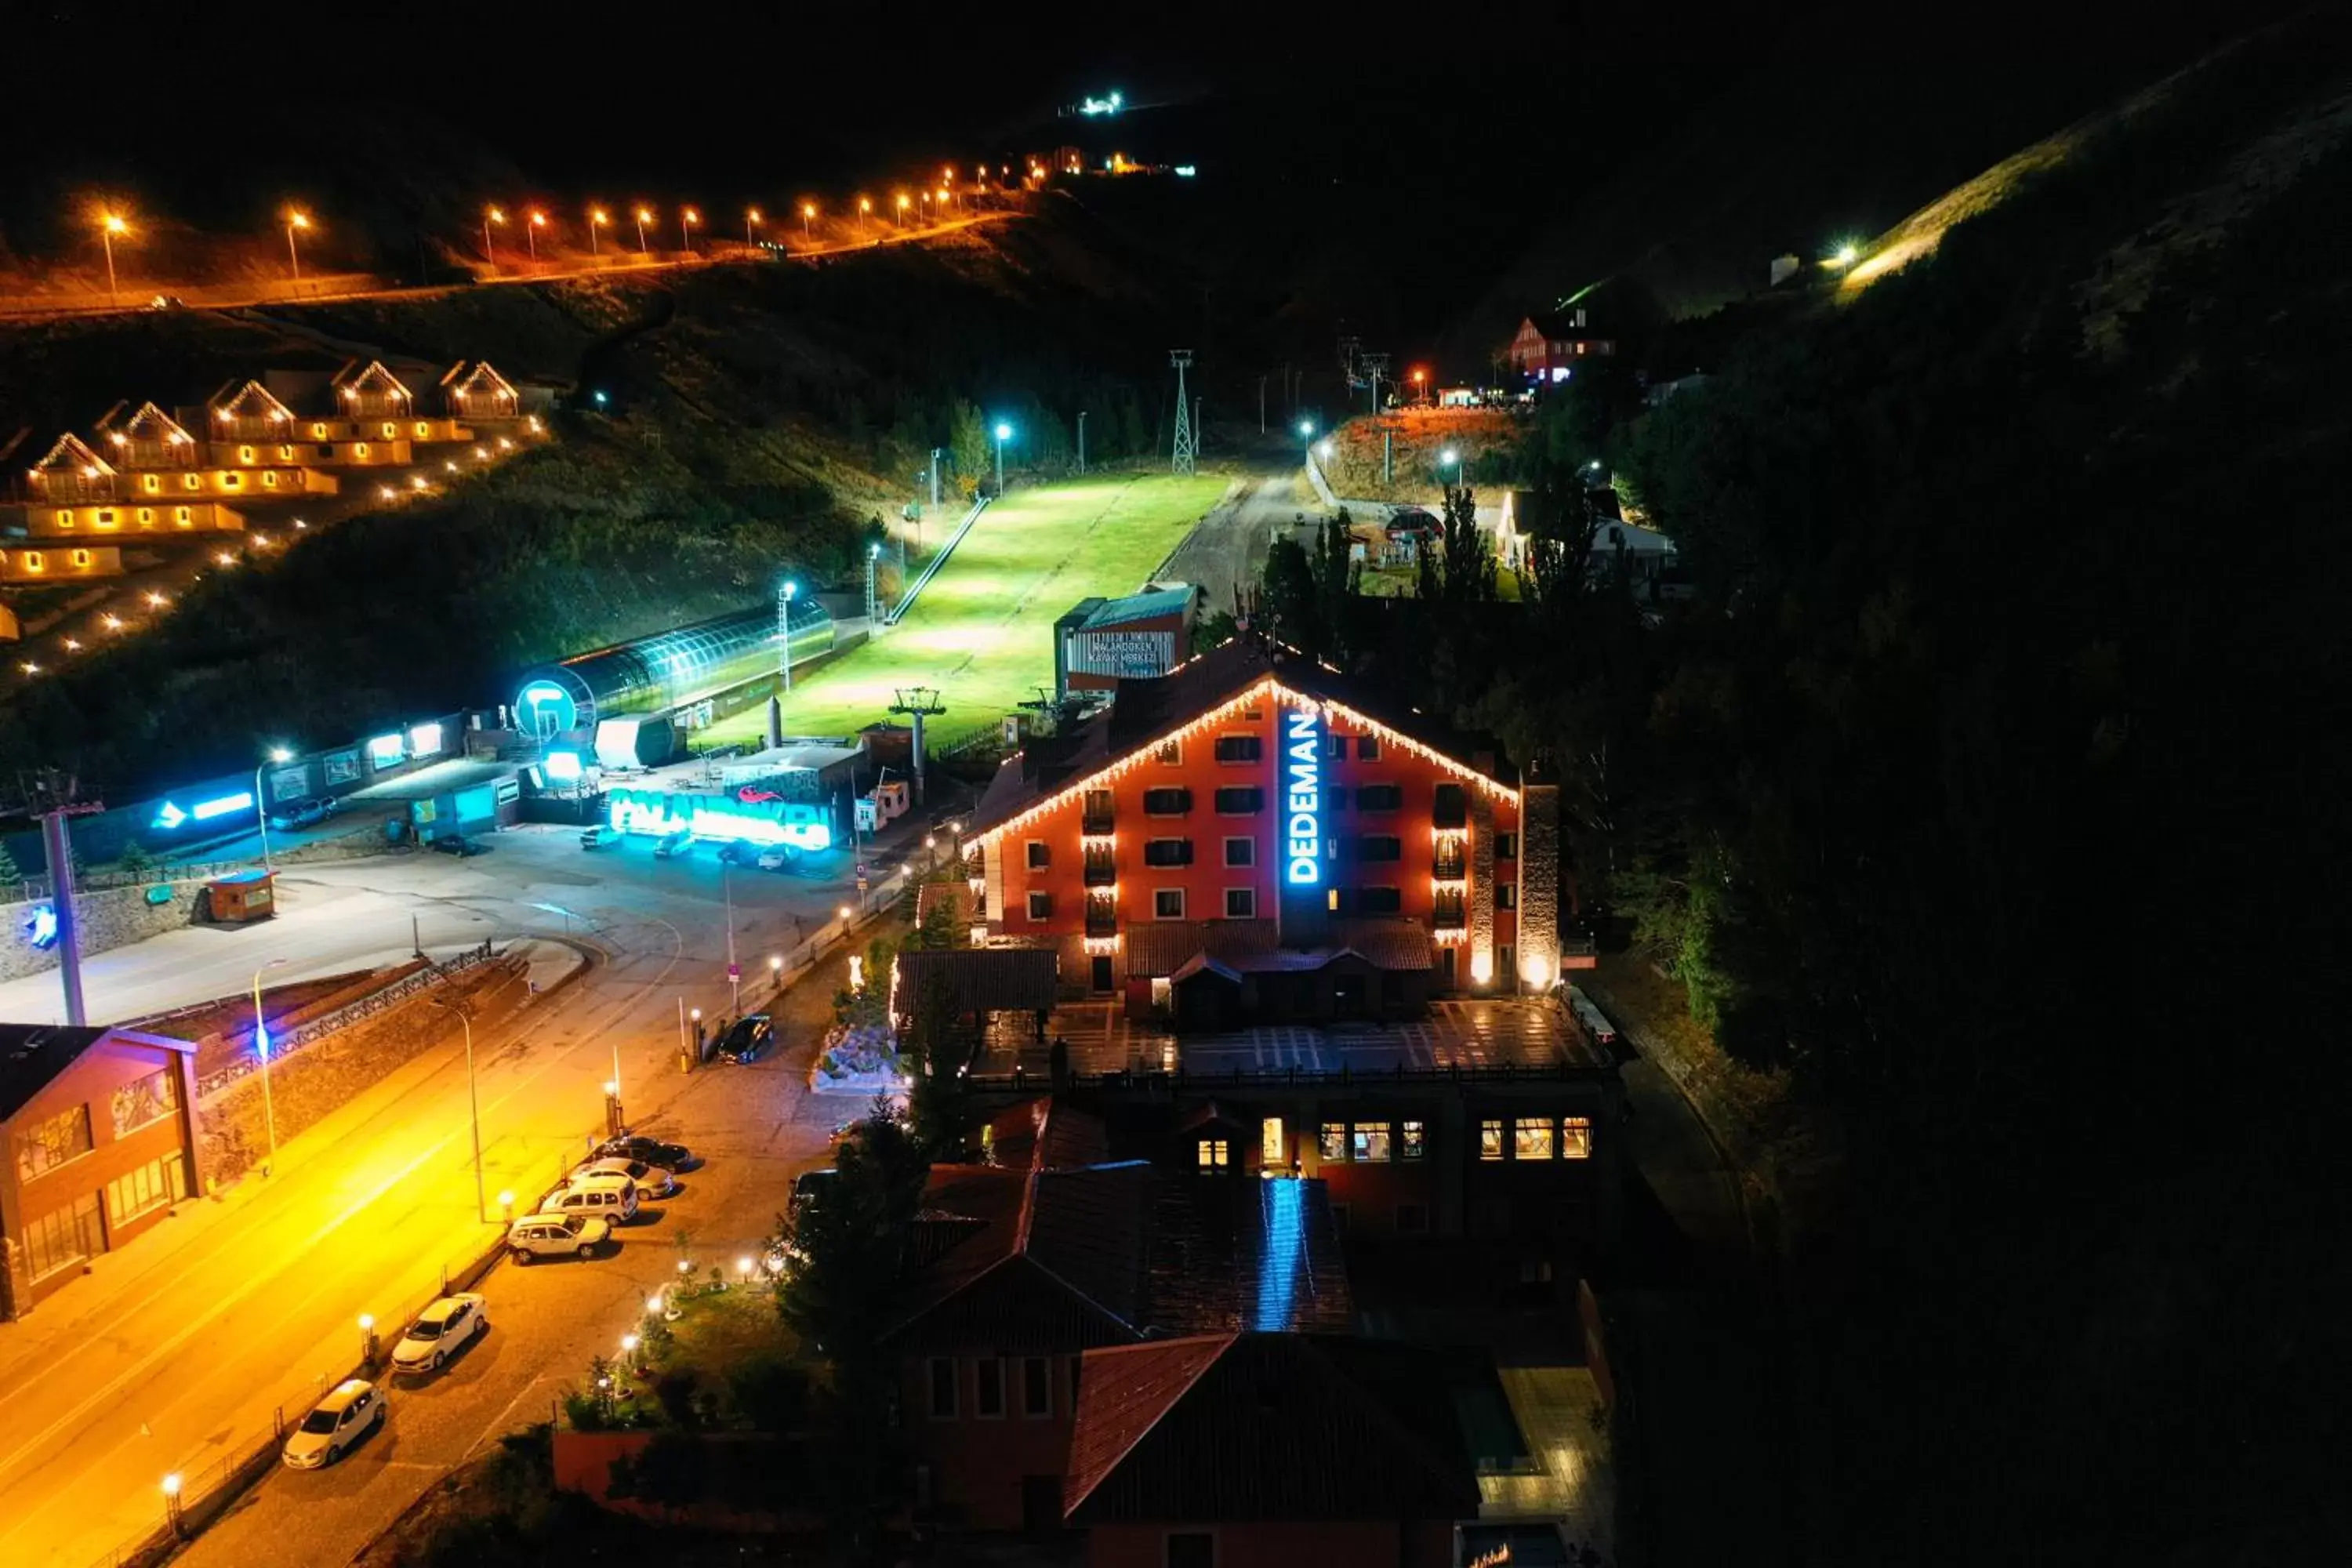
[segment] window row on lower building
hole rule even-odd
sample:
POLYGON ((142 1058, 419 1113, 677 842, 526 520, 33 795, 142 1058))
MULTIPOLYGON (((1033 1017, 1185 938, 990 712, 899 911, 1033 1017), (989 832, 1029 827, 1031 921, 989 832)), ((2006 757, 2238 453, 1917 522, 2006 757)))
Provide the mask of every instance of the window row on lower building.
POLYGON ((961 1357, 934 1356, 926 1362, 927 1413, 932 1421, 1054 1418, 1057 1415, 1074 1415, 1082 1362, 1078 1356, 961 1357), (1066 1363, 1065 1390, 1057 1403, 1054 1368, 1056 1360, 1066 1363))

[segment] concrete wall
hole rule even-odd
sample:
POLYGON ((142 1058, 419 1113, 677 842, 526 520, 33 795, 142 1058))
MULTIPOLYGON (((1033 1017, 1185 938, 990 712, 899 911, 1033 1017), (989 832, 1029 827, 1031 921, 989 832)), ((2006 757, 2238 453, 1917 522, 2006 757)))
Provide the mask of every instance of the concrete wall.
MULTIPOLYGON (((84 957, 145 940, 190 923, 200 881, 173 882, 173 900, 161 906, 146 903, 146 885, 79 893, 76 900, 80 950, 84 957)), ((47 900, 0 903, 0 980, 9 980, 57 969, 60 959, 55 949, 37 950, 24 937, 25 929, 36 908, 47 903, 47 900)))

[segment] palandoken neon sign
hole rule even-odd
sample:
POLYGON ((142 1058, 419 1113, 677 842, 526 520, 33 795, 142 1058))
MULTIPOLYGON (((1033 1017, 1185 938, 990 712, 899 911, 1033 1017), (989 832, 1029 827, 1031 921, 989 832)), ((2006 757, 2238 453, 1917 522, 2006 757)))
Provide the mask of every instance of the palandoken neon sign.
POLYGON ((1288 815, 1286 830, 1287 883, 1296 886, 1308 886, 1319 881, 1320 713, 1314 709, 1288 710, 1284 742, 1285 802, 1288 815))
POLYGON ((613 827, 625 833, 665 836, 685 829, 698 838, 744 841, 761 846, 790 845, 813 852, 829 848, 833 841, 830 825, 822 819, 822 808, 808 803, 777 802, 748 806, 724 796, 673 795, 652 791, 614 790, 608 797, 608 820, 613 827))

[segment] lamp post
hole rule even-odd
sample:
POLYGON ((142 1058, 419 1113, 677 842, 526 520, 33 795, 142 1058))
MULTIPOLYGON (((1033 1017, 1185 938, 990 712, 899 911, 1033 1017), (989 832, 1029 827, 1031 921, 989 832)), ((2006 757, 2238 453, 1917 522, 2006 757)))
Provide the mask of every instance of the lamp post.
POLYGON ((120 215, 110 211, 102 212, 100 225, 109 281, 110 304, 118 303, 116 273, 111 247, 112 238, 119 235, 127 235, 129 231, 127 223, 120 215))
POLYGON ((725 911, 729 980, 730 987, 730 1016, 740 1017, 741 1013, 740 983, 740 973, 735 942, 735 934, 732 919, 731 881, 732 860, 722 861, 722 889, 725 911))
POLYGON ((263 1166, 263 1175, 269 1175, 274 1165, 276 1150, 273 1099, 269 1067, 270 1052, 261 998, 261 974, 268 970, 284 966, 288 961, 282 957, 268 961, 255 971, 252 979, 252 996, 255 1022, 255 1042, 261 1067, 268 1155, 263 1166))
POLYGON ((492 231, 492 225, 503 226, 506 221, 505 215, 497 205, 491 205, 486 209, 483 226, 483 234, 486 259, 493 268, 496 264, 492 231))
POLYGON ((535 236, 539 229, 545 226, 548 221, 543 211, 534 209, 529 214, 526 234, 530 258, 534 263, 536 257, 535 236))
POLYGON ((762 221, 761 212, 757 206, 747 207, 745 227, 747 249, 755 246, 754 230, 762 221))
POLYGON ((688 253, 692 254, 691 230, 699 221, 699 214, 693 206, 688 206, 681 209, 680 216, 682 248, 688 253))
POLYGON ((592 207, 589 213, 592 246, 592 258, 600 254, 598 230, 610 221, 608 213, 604 209, 592 207))
POLYGON ((1448 489, 1460 480, 1460 458, 1456 449, 1449 447, 1442 450, 1437 463, 1441 470, 1448 471, 1450 477, 1444 481, 1448 489))
POLYGON ((797 582, 787 580, 779 590, 777 604, 779 658, 782 689, 788 696, 792 689, 792 669, 789 647, 790 630, 790 608, 796 596, 797 582))
POLYGON ((641 254, 648 254, 648 247, 646 226, 654 219, 655 214, 648 208, 640 205, 634 213, 641 254))
POLYGON ((1003 449, 1005 442, 1011 437, 1013 431, 1008 422, 1000 422, 994 426, 996 493, 1001 497, 1004 488, 1003 470, 1003 449))
POLYGON ((267 754, 267 762, 257 766, 255 776, 255 795, 265 871, 272 869, 268 838, 268 801, 263 788, 262 773, 268 763, 284 763, 291 759, 292 753, 285 747, 274 747, 267 754))
POLYGON ((162 1478, 161 1488, 164 1500, 168 1525, 175 1536, 184 1534, 182 1506, 183 1478, 178 1473, 170 1473, 162 1478))
POLYGON ((858 198, 859 233, 861 239, 867 233, 866 219, 871 208, 871 198, 862 195, 858 198))
POLYGON ((487 1199, 482 1162, 475 1057, 470 1029, 470 1014, 466 1008, 446 998, 433 997, 433 1005, 458 1016, 464 1030, 467 1065, 473 1155, 478 1196, 478 1219, 487 1219, 487 1199))
POLYGON ((908 196, 901 191, 897 196, 896 201, 898 226, 903 230, 907 225, 907 212, 910 204, 908 196))
POLYGON ((811 225, 815 215, 815 205, 812 203, 803 202, 801 208, 801 215, 803 219, 804 242, 812 237, 811 225))
POLYGON ((622 1124, 619 1094, 619 1084, 617 1079, 608 1079, 604 1086, 605 1100, 606 1129, 608 1138, 619 1138, 622 1124))
POLYGON ((372 1368, 379 1353, 380 1344, 373 1314, 362 1312, 356 1320, 361 1335, 362 1369, 372 1368))
POLYGON ((298 232, 309 229, 311 226, 309 216, 299 209, 290 209, 287 218, 287 232, 293 282, 299 284, 300 278, 299 252, 296 238, 298 232))
POLYGON ((1303 442, 1303 457, 1311 450, 1315 426, 1314 422, 1310 419, 1302 419, 1298 422, 1297 429, 1303 442))

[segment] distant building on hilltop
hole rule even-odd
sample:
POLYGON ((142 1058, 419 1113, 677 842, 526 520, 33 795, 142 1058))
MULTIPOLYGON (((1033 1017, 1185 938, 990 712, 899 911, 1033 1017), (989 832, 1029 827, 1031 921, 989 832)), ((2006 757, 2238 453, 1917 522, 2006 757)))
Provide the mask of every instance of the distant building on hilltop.
POLYGON ((1591 327, 1587 310, 1580 305, 1559 312, 1525 317, 1505 351, 1515 371, 1523 377, 1551 383, 1567 381, 1580 359, 1615 354, 1615 341, 1596 335, 1591 327))

